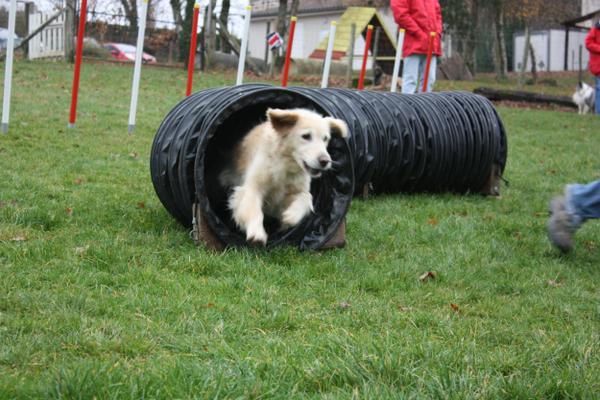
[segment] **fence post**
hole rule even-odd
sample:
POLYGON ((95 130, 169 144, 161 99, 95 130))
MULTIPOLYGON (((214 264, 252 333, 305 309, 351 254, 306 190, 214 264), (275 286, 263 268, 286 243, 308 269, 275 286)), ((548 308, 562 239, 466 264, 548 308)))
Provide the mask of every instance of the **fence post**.
POLYGON ((9 117, 10 111, 11 89, 13 65, 14 45, 15 27, 17 8, 17 0, 11 0, 9 7, 8 36, 7 43, 5 67, 4 86, 2 120, 2 131, 5 135, 8 131, 9 117))
POLYGON ((147 10, 148 6, 148 0, 143 0, 141 15, 139 16, 138 27, 138 34, 136 46, 136 50, 134 70, 130 108, 128 131, 131 135, 135 127, 135 122, 139 89, 143 51, 144 38, 145 34, 147 10))
POLYGON ((248 46, 250 22, 251 18, 252 6, 246 6, 244 22, 242 38, 242 41, 240 49, 238 67, 237 74, 236 85, 241 85, 243 82, 243 78, 245 63, 246 56, 248 46))
POLYGON ((332 21, 330 27, 329 37, 327 49, 326 51, 324 67, 321 85, 321 88, 327 88, 328 85, 329 75, 331 64, 332 54, 334 45, 336 30, 336 21, 332 21))
POLYGON ((405 29, 400 28, 398 32, 398 36, 396 46, 396 52, 394 65, 393 70, 391 85, 390 92, 397 92, 397 85, 400 66, 402 60, 403 46, 405 34, 405 29))

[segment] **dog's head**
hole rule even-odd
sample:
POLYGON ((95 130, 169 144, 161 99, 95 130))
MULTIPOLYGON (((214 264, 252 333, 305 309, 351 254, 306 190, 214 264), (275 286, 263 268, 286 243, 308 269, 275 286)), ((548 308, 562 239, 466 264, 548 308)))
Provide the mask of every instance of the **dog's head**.
POLYGON ((282 143, 286 152, 313 178, 319 178, 323 171, 330 169, 332 165, 332 160, 327 150, 328 145, 333 134, 346 139, 348 135, 348 128, 345 122, 341 120, 322 116, 312 111, 304 109, 291 109, 287 110, 277 109, 267 109, 267 117, 269 122, 274 130, 282 139, 282 143))

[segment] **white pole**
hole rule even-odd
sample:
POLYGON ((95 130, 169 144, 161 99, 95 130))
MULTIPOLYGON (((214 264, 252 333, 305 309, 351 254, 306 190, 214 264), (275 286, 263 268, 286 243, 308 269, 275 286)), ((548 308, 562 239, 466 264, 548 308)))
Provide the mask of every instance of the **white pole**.
POLYGON ((402 51, 405 34, 405 29, 399 29, 397 41, 397 44, 395 60, 393 71, 390 92, 396 92, 398 77, 401 62, 402 58, 402 51))
POLYGON ((136 114, 139 91, 139 87, 141 71, 144 39, 145 34, 148 0, 144 0, 142 3, 142 8, 141 13, 139 16, 139 25, 137 41, 133 80, 129 118, 128 133, 132 133, 135 127, 136 114))
POLYGON ((8 131, 10 108, 11 89, 13 66, 14 45, 15 27, 15 23, 17 8, 17 0, 11 0, 9 8, 8 35, 5 66, 4 87, 2 118, 2 131, 5 135, 8 131))
POLYGON ((245 14, 243 32, 241 47, 239 57, 239 61, 237 75, 236 85, 241 85, 243 82, 243 77, 245 64, 245 60, 247 51, 249 36, 250 21, 251 17, 252 6, 246 6, 246 10, 245 14))
POLYGON ((336 21, 332 21, 330 27, 329 37, 328 44, 326 52, 324 68, 321 85, 321 88, 327 88, 328 84, 329 75, 331 64, 332 55, 334 44, 336 29, 336 21))

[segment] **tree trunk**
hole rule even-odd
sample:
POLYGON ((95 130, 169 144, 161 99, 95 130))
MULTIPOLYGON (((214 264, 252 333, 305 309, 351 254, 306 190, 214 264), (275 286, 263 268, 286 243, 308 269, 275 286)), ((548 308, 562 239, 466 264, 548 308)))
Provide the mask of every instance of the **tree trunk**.
POLYGON ((74 63, 74 46, 76 5, 76 0, 67 0, 66 3, 65 25, 64 46, 66 60, 70 63, 74 63))
POLYGON ((537 64, 534 49, 530 41, 529 42, 529 50, 531 57, 531 69, 533 84, 536 84, 538 79, 537 68, 537 64))
POLYGON ((137 13, 137 0, 121 0, 121 4, 124 10, 126 19, 127 19, 130 25, 132 32, 137 32, 138 28, 137 13))
POLYGON ((292 0, 291 9, 291 16, 297 16, 300 2, 298 1, 300 0, 292 0))
POLYGON ((194 1, 188 0, 185 6, 185 12, 182 25, 182 29, 179 33, 179 58, 183 63, 186 68, 189 54, 190 36, 191 31, 194 8, 194 1))
POLYGON ((523 56, 521 66, 519 72, 518 87, 521 88, 524 84, 524 76, 526 69, 526 65, 528 60, 530 40, 530 32, 529 27, 530 26, 526 25, 525 30, 525 36, 523 56))
MULTIPOLYGON (((225 23, 225 27, 228 31, 228 27, 227 25, 229 16, 230 4, 230 0, 223 0, 222 4, 222 8, 220 18, 221 24, 225 23)), ((228 41, 224 36, 220 36, 220 46, 221 50, 225 53, 231 53, 231 48, 228 41)))
POLYGON ((506 45, 505 26, 505 15, 506 14, 502 13, 500 19, 499 29, 500 35, 499 39, 500 49, 500 54, 502 66, 502 71, 504 79, 508 74, 508 58, 506 45))
POLYGON ((504 35, 504 18, 502 10, 498 7, 495 11, 493 26, 494 40, 494 53, 493 51, 494 66, 497 80, 505 80, 507 75, 506 56, 506 47, 504 35))
POLYGON ((176 25, 176 31, 179 32, 181 31, 183 23, 181 1, 179 0, 170 0, 170 5, 172 10, 174 21, 176 25))
MULTIPOLYGON (((287 44, 287 0, 279 0, 278 14, 277 15, 276 30, 284 41, 284 49, 287 44)), ((283 60, 279 52, 274 52, 273 63, 276 68, 279 68, 283 64, 283 60)))

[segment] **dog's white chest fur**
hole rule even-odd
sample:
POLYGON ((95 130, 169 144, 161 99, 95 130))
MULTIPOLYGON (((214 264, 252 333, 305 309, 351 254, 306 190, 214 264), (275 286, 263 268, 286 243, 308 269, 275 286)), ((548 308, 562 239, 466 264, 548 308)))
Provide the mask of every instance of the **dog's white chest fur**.
POLYGON ((220 184, 231 189, 229 204, 233 218, 238 226, 246 232, 246 237, 249 242, 265 244, 267 240, 267 234, 263 226, 264 214, 269 215, 279 220, 283 228, 294 226, 313 210, 310 188, 311 179, 320 177, 323 172, 331 168, 332 161, 326 147, 333 133, 342 137, 347 137, 347 127, 343 121, 327 117, 323 117, 311 111, 302 109, 284 110, 268 109, 267 114, 267 121, 252 129, 235 148, 232 162, 219 176, 220 184))

